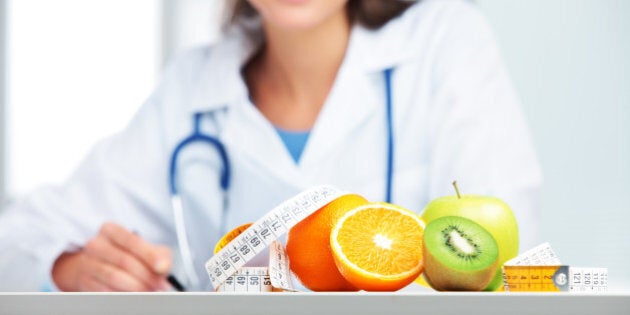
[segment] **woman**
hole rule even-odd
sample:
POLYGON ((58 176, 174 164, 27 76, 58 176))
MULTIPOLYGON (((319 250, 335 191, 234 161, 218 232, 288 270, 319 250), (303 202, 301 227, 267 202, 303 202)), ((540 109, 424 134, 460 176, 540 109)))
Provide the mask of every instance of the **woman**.
POLYGON ((362 195, 373 201, 387 200, 418 212, 434 197, 453 193, 449 183, 456 178, 464 191, 497 196, 511 204, 521 227, 522 247, 534 242, 537 216, 536 202, 541 176, 523 118, 489 28, 477 10, 467 2, 458 0, 429 0, 416 3, 388 0, 254 0, 235 2, 232 21, 220 43, 185 53, 167 70, 160 85, 124 131, 98 144, 65 186, 41 190, 10 208, 0 222, 1 245, 5 258, 0 273, 5 285, 28 271, 33 284, 51 283, 63 291, 143 291, 170 289, 165 277, 170 271, 182 277, 179 255, 174 255, 177 243, 169 201, 168 172, 170 156, 176 146, 196 128, 221 140, 228 153, 233 172, 225 206, 222 201, 219 179, 223 168, 215 152, 202 145, 192 147, 180 156, 177 178, 184 203, 194 265, 201 284, 191 289, 209 289, 202 263, 211 256, 210 249, 225 230, 255 220, 282 201, 310 186, 327 183, 362 195), (388 133, 387 106, 391 106, 392 133, 388 133), (389 134, 393 140, 393 159, 388 159, 389 134), (387 174, 392 164, 391 191, 387 174))

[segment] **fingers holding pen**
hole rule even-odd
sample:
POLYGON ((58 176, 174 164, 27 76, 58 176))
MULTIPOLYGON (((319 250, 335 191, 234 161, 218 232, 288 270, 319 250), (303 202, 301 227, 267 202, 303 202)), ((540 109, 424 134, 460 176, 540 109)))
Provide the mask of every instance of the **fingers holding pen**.
POLYGON ((168 247, 160 245, 154 245, 149 243, 137 234, 126 229, 114 223, 105 223, 102 227, 100 233, 123 251, 131 254, 154 273, 163 276, 167 275, 172 266, 172 253, 168 247))
POLYGON ((51 275, 58 288, 64 291, 148 291, 167 290, 171 289, 166 277, 172 265, 172 255, 169 248, 165 246, 150 244, 139 236, 114 223, 104 223, 98 234, 88 241, 80 251, 62 253, 53 264, 51 275))
POLYGON ((145 291, 164 290, 168 288, 163 276, 155 273, 131 253, 125 251, 119 248, 112 243, 105 237, 96 237, 88 242, 84 248, 87 260, 85 263, 88 270, 92 270, 91 277, 112 288, 116 291, 145 291))
POLYGON ((84 263, 84 267, 91 272, 89 272, 81 275, 78 282, 80 292, 81 291, 149 291, 152 289, 128 272, 113 265, 94 257, 87 255, 84 263))

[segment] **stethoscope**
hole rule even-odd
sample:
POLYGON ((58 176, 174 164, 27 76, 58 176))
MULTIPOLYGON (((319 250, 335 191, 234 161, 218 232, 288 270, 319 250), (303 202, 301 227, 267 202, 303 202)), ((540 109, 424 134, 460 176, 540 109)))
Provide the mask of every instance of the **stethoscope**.
MULTIPOLYGON (((205 134, 201 129, 201 120, 207 113, 198 112, 193 115, 193 129, 192 133, 179 142, 176 146, 171 156, 169 172, 169 188, 177 240, 181 260, 188 287, 199 287, 200 281, 194 267, 194 263, 190 249, 185 222, 183 206, 177 184, 177 164, 180 153, 191 144, 203 143, 216 150, 222 165, 219 181, 223 200, 222 207, 221 229, 225 228, 226 213, 229 201, 228 196, 231 178, 231 165, 225 146, 218 137, 205 134)), ((391 80, 393 68, 383 70, 385 84, 387 148, 385 202, 391 202, 394 153, 393 121, 392 112, 392 91, 391 80)))

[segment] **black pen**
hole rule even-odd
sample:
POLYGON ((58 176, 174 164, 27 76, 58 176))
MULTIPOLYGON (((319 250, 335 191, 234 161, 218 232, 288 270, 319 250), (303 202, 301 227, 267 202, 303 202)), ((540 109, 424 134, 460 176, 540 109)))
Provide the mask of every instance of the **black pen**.
MULTIPOLYGON (((185 292, 186 291, 184 287, 177 279, 173 274, 169 274, 166 279, 173 288, 177 291, 181 292, 185 292)), ((138 230, 132 230, 132 233, 137 235, 141 235, 136 231, 138 230)))
POLYGON ((180 292, 184 292, 186 291, 182 284, 180 283, 174 275, 170 274, 167 276, 167 280, 175 290, 180 292))

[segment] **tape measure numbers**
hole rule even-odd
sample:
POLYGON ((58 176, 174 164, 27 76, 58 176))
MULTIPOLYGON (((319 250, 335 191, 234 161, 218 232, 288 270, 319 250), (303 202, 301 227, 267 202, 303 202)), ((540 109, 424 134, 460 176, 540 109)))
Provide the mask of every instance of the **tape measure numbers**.
POLYGON ((293 286, 287 257, 283 246, 279 241, 274 241, 270 247, 270 257, 268 267, 242 267, 234 274, 228 277, 225 282, 220 285, 216 290, 218 292, 265 292, 288 291, 295 291, 293 286))
POLYGON ((579 292, 603 292, 607 291, 607 279, 608 273, 606 268, 585 268, 562 265, 559 258, 548 243, 544 243, 532 249, 505 263, 503 267, 503 273, 505 290, 513 292, 518 291, 527 291, 550 292, 558 291, 579 292))
MULTIPOLYGON (((283 235, 296 224, 311 214, 335 199, 347 193, 330 186, 320 186, 309 189, 282 203, 270 211, 231 241, 205 263, 205 267, 214 288, 218 288, 232 276, 238 272, 245 264, 272 244, 278 238, 283 235)), ((269 267, 270 280, 277 281, 278 288, 289 287, 285 281, 290 281, 290 279, 282 280, 281 270, 288 269, 288 262, 283 249, 279 255, 277 246, 274 254, 270 255, 271 263, 269 267)))
POLYGON ((216 292, 272 292, 273 288, 271 284, 270 278, 267 267, 244 267, 226 279, 224 283, 217 288, 216 292))
POLYGON ((560 266, 504 266, 504 273, 507 291, 515 292, 522 291, 555 292, 553 291, 579 292, 607 292, 607 280, 608 274, 606 268, 591 268, 573 267, 565 265, 560 266))

